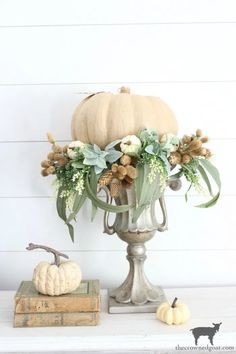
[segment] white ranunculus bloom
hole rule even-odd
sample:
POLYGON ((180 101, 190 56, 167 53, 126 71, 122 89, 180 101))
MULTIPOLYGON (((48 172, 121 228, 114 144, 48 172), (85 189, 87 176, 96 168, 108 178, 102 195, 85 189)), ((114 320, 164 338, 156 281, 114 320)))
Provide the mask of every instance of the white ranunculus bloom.
POLYGON ((137 156, 141 148, 141 142, 139 138, 137 136, 133 135, 129 135, 125 137, 121 140, 121 142, 120 147, 122 152, 127 155, 132 156, 137 156))
POLYGON ((77 147, 78 147, 82 150, 84 148, 85 144, 83 142, 79 141, 72 141, 69 145, 67 151, 67 153, 70 159, 75 159, 77 154, 75 153, 77 152, 73 150, 77 147))

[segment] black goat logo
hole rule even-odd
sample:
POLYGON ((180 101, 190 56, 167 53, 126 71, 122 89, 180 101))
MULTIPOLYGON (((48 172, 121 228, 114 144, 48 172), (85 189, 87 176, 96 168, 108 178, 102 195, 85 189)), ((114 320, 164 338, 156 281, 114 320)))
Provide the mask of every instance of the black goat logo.
POLYGON ((217 324, 213 323, 212 323, 214 327, 197 327, 193 329, 191 329, 193 335, 195 339, 195 345, 198 345, 198 340, 200 336, 208 336, 210 342, 213 346, 213 338, 217 331, 218 333, 220 326, 222 323, 217 324))

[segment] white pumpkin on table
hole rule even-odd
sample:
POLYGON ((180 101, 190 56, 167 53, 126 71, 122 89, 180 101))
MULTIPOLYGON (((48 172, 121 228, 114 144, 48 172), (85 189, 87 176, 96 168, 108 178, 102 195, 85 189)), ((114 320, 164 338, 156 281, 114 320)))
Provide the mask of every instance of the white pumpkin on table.
POLYGON ((183 303, 177 303, 177 299, 175 296, 175 298, 171 305, 167 302, 163 302, 158 308, 156 314, 157 319, 170 325, 174 324, 175 325, 183 324, 183 323, 187 322, 190 317, 191 316, 190 311, 187 305, 183 303))
POLYGON ((54 256, 54 262, 50 263, 45 261, 41 262, 35 267, 33 275, 33 282, 35 287, 37 291, 45 295, 56 296, 64 294, 70 293, 77 289, 81 282, 82 277, 81 270, 79 266, 76 262, 72 261, 61 261, 59 257, 69 258, 68 256, 49 247, 41 245, 30 243, 26 250, 42 249, 53 254, 54 256))

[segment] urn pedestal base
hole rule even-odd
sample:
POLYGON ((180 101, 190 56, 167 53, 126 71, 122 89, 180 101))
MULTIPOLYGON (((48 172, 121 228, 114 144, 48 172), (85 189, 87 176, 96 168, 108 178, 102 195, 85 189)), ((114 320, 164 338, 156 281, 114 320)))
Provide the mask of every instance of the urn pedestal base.
MULTIPOLYGON (((129 313, 152 312, 156 312, 157 307, 165 300, 164 292, 161 288, 152 284, 147 278, 144 272, 144 262, 146 258, 146 248, 144 243, 136 242, 128 244, 127 251, 127 259, 129 262, 129 272, 124 282, 116 289, 109 289, 109 313, 129 313)), ((139 234, 136 238, 137 239, 141 237, 142 239, 152 237, 153 233, 148 232, 148 233, 139 234)))
POLYGON ((116 301, 114 297, 110 296, 114 291, 114 289, 109 289, 108 292, 109 299, 108 300, 108 310, 110 314, 135 313, 155 313, 158 307, 162 302, 166 302, 167 301, 164 293, 161 287, 155 287, 158 291, 160 295, 158 301, 150 302, 148 302, 142 305, 136 305, 130 302, 131 303, 120 303, 116 301))

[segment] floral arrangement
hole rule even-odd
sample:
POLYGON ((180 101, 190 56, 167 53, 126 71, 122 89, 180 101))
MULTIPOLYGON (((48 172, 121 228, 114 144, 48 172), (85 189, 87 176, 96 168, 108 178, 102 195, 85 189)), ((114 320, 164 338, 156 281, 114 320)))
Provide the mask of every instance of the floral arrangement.
POLYGON ((55 175, 57 188, 57 211, 59 216, 68 226, 71 239, 74 240, 74 231, 71 222, 75 220, 78 213, 87 198, 92 201, 92 221, 98 208, 115 213, 125 212, 130 208, 135 208, 133 223, 138 219, 144 209, 163 194, 167 181, 177 180, 184 176, 190 184, 185 196, 187 201, 187 193, 192 186, 199 192, 203 192, 202 180, 212 197, 208 202, 196 206, 206 208, 215 204, 219 198, 221 185, 219 173, 209 160, 212 154, 210 150, 203 145, 209 141, 199 128, 192 136, 186 135, 181 139, 171 133, 160 136, 153 129, 142 129, 138 135, 129 135, 120 140, 113 141, 102 150, 97 145, 85 144, 79 141, 74 141, 63 147, 58 145, 52 135, 48 132, 48 139, 52 146, 52 150, 41 164, 43 176, 55 175), (112 205, 101 200, 97 195, 101 189, 106 188, 112 198, 117 199, 122 189, 131 187, 135 186, 137 198, 136 205, 112 205), (214 196, 211 184, 212 178, 218 187, 218 191, 214 196))

